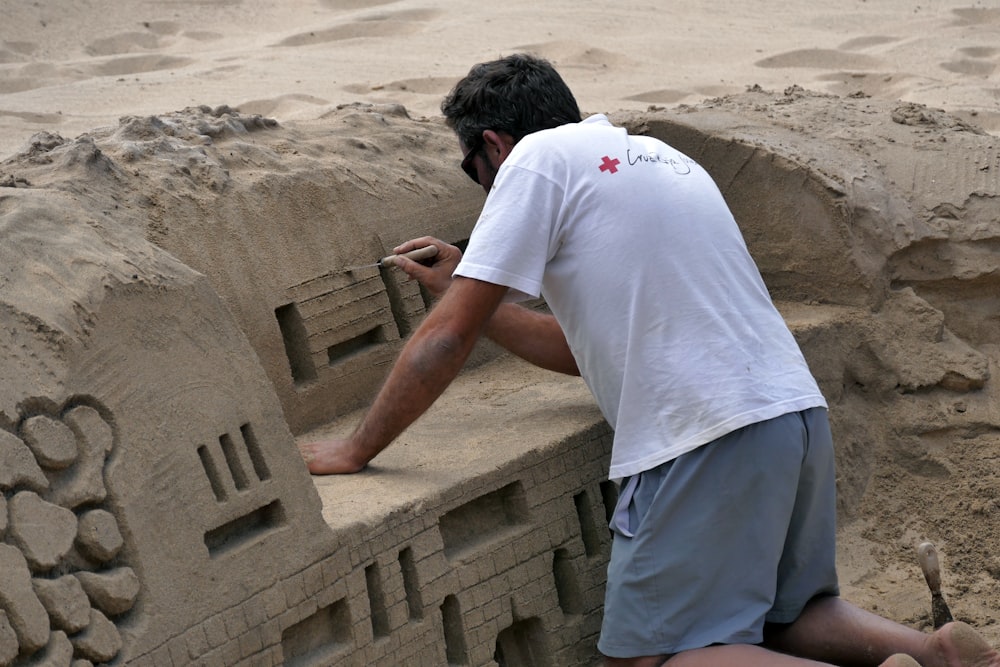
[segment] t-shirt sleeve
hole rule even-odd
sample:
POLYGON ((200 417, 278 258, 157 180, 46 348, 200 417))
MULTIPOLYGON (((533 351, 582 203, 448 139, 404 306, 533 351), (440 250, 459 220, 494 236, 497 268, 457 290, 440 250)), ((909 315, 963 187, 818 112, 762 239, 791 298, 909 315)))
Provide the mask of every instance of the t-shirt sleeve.
POLYGON ((516 301, 541 296, 544 268, 558 248, 558 220, 562 197, 561 190, 554 181, 535 170, 515 165, 505 165, 498 174, 497 180, 472 233, 462 260, 454 274, 510 287, 508 300, 516 301))

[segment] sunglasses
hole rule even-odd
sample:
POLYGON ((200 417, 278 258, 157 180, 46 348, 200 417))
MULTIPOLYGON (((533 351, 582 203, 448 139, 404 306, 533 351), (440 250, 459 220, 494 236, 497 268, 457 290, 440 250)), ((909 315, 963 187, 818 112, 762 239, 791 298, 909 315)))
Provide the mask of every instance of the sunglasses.
POLYGON ((473 146, 465 156, 461 163, 462 170, 477 184, 479 184, 478 170, 476 168, 472 163, 476 155, 482 148, 484 144, 483 139, 479 138, 473 142, 473 146))

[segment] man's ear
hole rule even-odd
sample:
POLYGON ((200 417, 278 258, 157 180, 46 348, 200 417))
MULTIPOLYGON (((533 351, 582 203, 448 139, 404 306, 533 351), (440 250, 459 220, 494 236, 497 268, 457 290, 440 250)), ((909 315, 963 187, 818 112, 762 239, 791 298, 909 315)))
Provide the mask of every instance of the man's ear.
POLYGON ((503 131, 499 132, 491 130, 487 130, 483 131, 484 146, 488 159, 495 160, 498 165, 504 161, 515 145, 515 141, 511 135, 503 131))

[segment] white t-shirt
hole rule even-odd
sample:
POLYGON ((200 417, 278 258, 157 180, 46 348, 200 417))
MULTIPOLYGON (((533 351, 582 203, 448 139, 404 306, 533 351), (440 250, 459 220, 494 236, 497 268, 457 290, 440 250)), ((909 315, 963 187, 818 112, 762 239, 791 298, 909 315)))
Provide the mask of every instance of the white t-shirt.
POLYGON ((723 197, 709 175, 692 160, 655 138, 629 135, 599 114, 578 123, 529 134, 516 145, 501 167, 455 274, 509 287, 511 299, 543 296, 563 329, 583 377, 615 433, 609 477, 620 478, 649 469, 741 427, 788 413, 826 404, 798 346, 772 301, 723 197))

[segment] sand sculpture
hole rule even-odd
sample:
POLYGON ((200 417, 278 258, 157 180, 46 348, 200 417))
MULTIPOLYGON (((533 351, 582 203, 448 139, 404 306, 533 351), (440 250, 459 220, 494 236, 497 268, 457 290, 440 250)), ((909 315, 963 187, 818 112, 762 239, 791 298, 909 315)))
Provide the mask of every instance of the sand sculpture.
MULTIPOLYGON (((608 544, 606 517, 617 491, 605 477, 610 434, 580 382, 535 371, 484 344, 454 388, 362 476, 311 479, 297 455, 294 439, 347 428, 375 390, 403 341, 432 303, 393 269, 366 266, 403 240, 428 233, 460 244, 469 234, 482 196, 457 168, 453 136, 439 121, 411 119, 401 107, 351 104, 314 121, 287 124, 227 108, 197 108, 121 122, 73 139, 36 134, 27 150, 0 164, 0 574, 0 665, 399 665, 593 665, 608 544)), ((1000 485, 986 472, 999 449, 1000 409, 992 376, 997 360, 997 198, 1000 150, 995 138, 932 108, 789 91, 757 91, 670 111, 618 113, 613 120, 667 140, 712 170, 741 223, 752 251, 830 401, 839 450, 844 593, 917 628, 929 624, 930 606, 911 551, 921 539, 934 539, 944 556, 945 589, 955 615, 991 632, 1000 578, 995 521, 1000 485), (893 589, 867 587, 875 569, 898 573, 893 589)))

